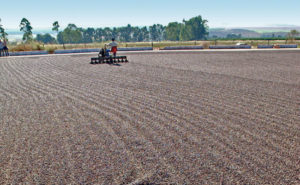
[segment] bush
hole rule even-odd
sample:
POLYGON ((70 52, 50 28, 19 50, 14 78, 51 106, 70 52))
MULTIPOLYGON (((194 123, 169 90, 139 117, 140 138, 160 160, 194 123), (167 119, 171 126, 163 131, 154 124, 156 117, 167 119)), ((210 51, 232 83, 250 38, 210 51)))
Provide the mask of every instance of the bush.
POLYGON ((48 53, 50 54, 54 54, 54 51, 58 48, 56 47, 51 47, 47 48, 48 53))
POLYGON ((31 45, 27 44, 19 44, 10 48, 10 51, 14 52, 23 51, 32 51, 32 49, 31 45))
POLYGON ((31 44, 32 50, 36 50, 40 51, 41 50, 45 50, 44 46, 39 43, 33 43, 31 44))
POLYGON ((203 44, 202 44, 204 49, 209 49, 210 43, 208 42, 203 42, 203 44))
POLYGON ((14 52, 23 51, 32 51, 36 50, 40 51, 41 50, 45 50, 45 48, 42 44, 41 46, 41 43, 35 42, 32 42, 28 43, 24 43, 18 44, 14 46, 11 46, 10 51, 14 52))

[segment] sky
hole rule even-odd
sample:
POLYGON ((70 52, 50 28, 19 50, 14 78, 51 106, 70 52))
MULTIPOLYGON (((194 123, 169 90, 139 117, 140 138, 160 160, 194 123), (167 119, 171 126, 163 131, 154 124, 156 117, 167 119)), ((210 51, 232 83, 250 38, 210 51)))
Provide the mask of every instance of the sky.
POLYGON ((114 27, 125 26, 130 23, 133 26, 149 26, 157 23, 165 25, 175 21, 180 22, 184 19, 188 19, 199 15, 208 20, 208 24, 210 28, 223 27, 227 28, 240 27, 260 27, 300 25, 300 0, 110 0, 16 0, 0 0, 1 7, 0 12, 1 23, 5 29, 18 29, 20 22, 23 17, 27 18, 31 23, 33 29, 44 29, 51 28, 54 21, 58 21, 62 28, 66 27, 69 23, 73 23, 80 27, 114 27))

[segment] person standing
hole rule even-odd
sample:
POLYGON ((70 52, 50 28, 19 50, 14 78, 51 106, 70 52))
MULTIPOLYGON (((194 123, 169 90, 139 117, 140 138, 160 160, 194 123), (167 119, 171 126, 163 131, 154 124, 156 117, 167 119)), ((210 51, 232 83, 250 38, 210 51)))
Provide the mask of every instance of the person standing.
POLYGON ((3 51, 4 45, 0 39, 0 57, 1 57, 4 50, 3 51))
POLYGON ((114 38, 112 38, 112 42, 108 44, 111 48, 111 52, 112 52, 114 57, 116 57, 117 49, 117 45, 118 47, 117 41, 116 43, 114 38))
POLYGON ((6 39, 4 39, 3 44, 4 48, 3 46, 3 51, 5 52, 5 56, 9 56, 9 54, 7 44, 6 39))

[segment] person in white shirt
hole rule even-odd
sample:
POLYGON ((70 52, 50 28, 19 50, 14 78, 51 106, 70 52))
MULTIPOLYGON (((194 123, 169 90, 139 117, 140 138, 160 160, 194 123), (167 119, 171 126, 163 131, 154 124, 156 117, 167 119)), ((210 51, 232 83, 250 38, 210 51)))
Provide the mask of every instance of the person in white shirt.
POLYGON ((114 58, 116 56, 117 50, 117 45, 118 47, 117 41, 116 43, 114 38, 112 38, 112 42, 107 45, 111 47, 111 53, 112 51, 114 58))

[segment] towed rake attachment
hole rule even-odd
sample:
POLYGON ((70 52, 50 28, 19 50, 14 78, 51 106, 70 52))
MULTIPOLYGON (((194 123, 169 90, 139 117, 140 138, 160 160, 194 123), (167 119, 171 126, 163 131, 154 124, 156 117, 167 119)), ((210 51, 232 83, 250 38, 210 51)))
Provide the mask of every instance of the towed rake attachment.
POLYGON ((91 58, 91 64, 102 64, 106 63, 108 64, 121 63, 128 62, 127 57, 125 56, 107 56, 103 57, 101 56, 97 56, 99 57, 95 57, 91 58))

